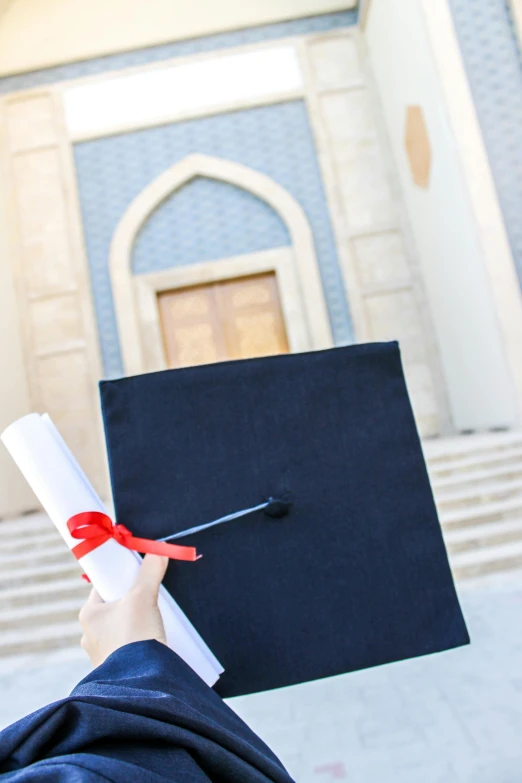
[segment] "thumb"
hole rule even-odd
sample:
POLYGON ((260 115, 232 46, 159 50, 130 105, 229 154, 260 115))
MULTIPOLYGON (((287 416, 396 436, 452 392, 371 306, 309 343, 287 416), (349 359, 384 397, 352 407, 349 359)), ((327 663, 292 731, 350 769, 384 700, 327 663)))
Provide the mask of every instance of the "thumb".
POLYGON ((138 590, 142 593, 146 593, 155 604, 157 601, 159 589, 166 572, 169 560, 167 557, 151 554, 146 554, 140 567, 140 569, 134 583, 133 589, 138 590))

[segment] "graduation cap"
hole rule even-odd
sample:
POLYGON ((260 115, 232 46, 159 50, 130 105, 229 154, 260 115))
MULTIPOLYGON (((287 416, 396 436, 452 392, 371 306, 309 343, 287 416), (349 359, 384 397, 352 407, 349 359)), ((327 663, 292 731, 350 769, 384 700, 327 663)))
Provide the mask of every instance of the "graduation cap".
POLYGON ((116 517, 137 536, 159 539, 182 533, 175 542, 195 546, 202 556, 196 563, 172 562, 164 583, 226 670, 215 687, 224 698, 271 689, 448 649, 470 642, 456 595, 425 464, 405 384, 397 342, 351 346, 324 351, 229 362, 166 371, 100 383, 100 388, 116 517))

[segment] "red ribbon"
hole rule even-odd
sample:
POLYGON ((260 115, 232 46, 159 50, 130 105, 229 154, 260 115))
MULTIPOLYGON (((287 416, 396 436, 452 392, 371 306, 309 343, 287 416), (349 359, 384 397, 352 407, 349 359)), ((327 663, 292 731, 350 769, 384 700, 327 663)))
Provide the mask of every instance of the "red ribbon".
POLYGON ((78 559, 82 558, 110 539, 115 540, 125 548, 145 554, 150 553, 165 556, 171 559, 186 561, 194 561, 198 559, 196 548, 172 544, 134 537, 126 527, 120 524, 113 524, 112 520, 104 513, 93 511, 76 514, 68 520, 67 526, 72 537, 82 541, 72 549, 73 555, 78 559))

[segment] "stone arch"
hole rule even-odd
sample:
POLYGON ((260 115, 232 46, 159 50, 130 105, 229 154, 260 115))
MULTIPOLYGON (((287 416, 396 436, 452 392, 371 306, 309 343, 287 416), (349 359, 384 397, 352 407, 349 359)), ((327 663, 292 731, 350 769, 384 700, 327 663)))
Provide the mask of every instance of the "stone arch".
POLYGON ((332 335, 315 250, 311 227, 302 207, 288 191, 268 176, 235 162, 201 154, 193 154, 173 165, 151 182, 132 202, 119 222, 111 244, 109 265, 124 368, 126 374, 138 374, 144 371, 145 365, 134 288, 134 276, 131 269, 132 251, 137 235, 151 214, 173 193, 194 178, 201 176, 226 182, 248 191, 267 203, 281 218, 287 227, 291 238, 292 249, 309 336, 309 349, 318 349, 332 346, 332 335))

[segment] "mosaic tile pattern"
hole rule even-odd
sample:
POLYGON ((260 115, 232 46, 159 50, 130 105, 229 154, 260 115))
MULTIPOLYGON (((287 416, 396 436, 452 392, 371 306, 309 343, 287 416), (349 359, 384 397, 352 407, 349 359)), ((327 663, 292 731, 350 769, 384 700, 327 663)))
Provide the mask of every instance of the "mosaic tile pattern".
POLYGON ((14 75, 0 79, 0 93, 22 90, 61 81, 99 74, 109 71, 163 61, 172 58, 197 54, 297 35, 333 30, 356 24, 357 20, 357 10, 350 10, 255 27, 136 50, 40 70, 26 74, 14 75))
POLYGON ((455 27, 489 158, 519 277, 522 283, 522 141, 522 67, 519 47, 507 0, 449 0, 454 20, 455 27))
MULTIPOLYGON (((108 268, 108 257, 110 242, 119 220, 134 197, 164 170, 189 154, 197 152, 236 161, 268 175, 288 190, 303 207, 311 224, 335 342, 343 345, 353 341, 353 332, 318 162, 305 105, 301 100, 187 121, 76 144, 75 154, 86 243, 106 378, 123 374, 108 268)), ((289 242, 278 217, 267 213, 267 207, 251 197, 219 184, 197 182, 173 198, 154 216, 152 224, 142 232, 134 261, 136 271, 142 272, 163 267, 172 257, 180 265, 209 258, 217 258, 281 245, 289 242), (178 197, 184 216, 183 241, 172 242, 173 224, 170 219, 176 210, 178 197), (196 237, 204 218, 211 220, 212 228, 207 237, 196 237), (208 203, 202 206, 199 197, 203 192, 208 203), (248 213, 248 222, 242 223, 240 216, 248 213), (226 221, 220 219, 220 214, 233 218, 226 221), (253 224, 262 215, 259 225, 253 224)))
POLYGON ((141 231, 136 242, 133 257, 133 273, 139 274, 249 253, 289 245, 291 241, 286 226, 272 208, 252 194, 232 185, 198 176, 175 193, 154 212, 141 231))

